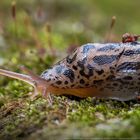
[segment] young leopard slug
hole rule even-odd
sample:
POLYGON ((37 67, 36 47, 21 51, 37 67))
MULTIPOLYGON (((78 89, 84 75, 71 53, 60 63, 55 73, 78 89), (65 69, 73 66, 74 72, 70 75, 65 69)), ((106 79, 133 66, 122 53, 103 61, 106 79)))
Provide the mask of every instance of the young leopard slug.
POLYGON ((92 43, 86 44, 78 48, 70 55, 69 55, 61 61, 57 63, 51 68, 46 70, 39 76, 36 75, 27 69, 23 67, 22 69, 28 73, 28 75, 22 74, 17 73, 1 69, 0 70, 0 75, 2 75, 17 79, 24 81, 28 83, 34 87, 34 95, 37 95, 39 92, 51 102, 50 93, 52 93, 55 95, 63 95, 61 94, 70 95, 74 95, 80 97, 94 97, 110 99, 115 99, 121 101, 125 101, 138 98, 140 94, 140 44, 137 39, 130 41, 127 39, 131 36, 125 37, 123 43, 106 43, 102 44, 98 43, 92 43))

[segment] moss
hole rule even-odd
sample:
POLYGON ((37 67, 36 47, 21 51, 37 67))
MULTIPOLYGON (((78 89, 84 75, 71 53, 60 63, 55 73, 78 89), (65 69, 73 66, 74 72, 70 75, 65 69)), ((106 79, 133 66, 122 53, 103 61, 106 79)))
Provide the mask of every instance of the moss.
POLYGON ((79 138, 108 137, 106 138, 139 137, 139 128, 140 130, 139 123, 140 111, 138 106, 134 103, 124 103, 113 101, 107 100, 109 101, 99 100, 94 100, 90 98, 79 101, 73 100, 63 96, 61 97, 53 97, 53 102, 54 100, 53 106, 49 106, 47 101, 41 98, 36 99, 35 101, 31 101, 27 98, 17 101, 13 101, 2 106, 0 111, 3 116, 1 116, 1 120, 0 124, 1 124, 0 134, 1 138, 20 138, 37 139, 39 138, 44 139, 46 138, 51 139, 52 137, 61 139, 65 137, 72 139, 79 138), (4 112, 7 110, 6 114, 4 112))

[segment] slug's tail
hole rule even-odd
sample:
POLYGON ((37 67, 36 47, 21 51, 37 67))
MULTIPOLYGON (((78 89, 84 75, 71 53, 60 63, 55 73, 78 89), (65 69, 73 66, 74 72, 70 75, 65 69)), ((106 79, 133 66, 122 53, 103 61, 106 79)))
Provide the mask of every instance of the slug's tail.
POLYGON ((48 99, 50 104, 52 103, 52 101, 50 95, 47 91, 47 86, 48 84, 46 80, 34 74, 29 70, 26 68, 22 66, 21 69, 27 73, 29 75, 24 74, 20 74, 20 73, 13 72, 6 70, 0 69, 0 75, 6 76, 9 77, 16 79, 21 80, 27 83, 28 83, 34 87, 34 93, 32 97, 33 98, 37 96, 40 91, 44 97, 48 99))

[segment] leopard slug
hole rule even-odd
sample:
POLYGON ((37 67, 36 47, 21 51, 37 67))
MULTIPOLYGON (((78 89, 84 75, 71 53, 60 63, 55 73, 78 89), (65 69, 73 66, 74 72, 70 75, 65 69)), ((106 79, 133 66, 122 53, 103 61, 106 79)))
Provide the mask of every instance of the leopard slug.
POLYGON ((140 94, 140 43, 136 41, 132 42, 126 42, 124 43, 102 43, 104 44, 96 43, 89 43, 77 48, 74 52, 48 69, 43 72, 40 76, 34 74, 26 68, 22 68, 29 74, 22 74, 0 69, 0 75, 2 75, 10 77, 24 81, 34 86, 34 91, 35 89, 34 95, 37 95, 40 91, 44 97, 49 98, 51 92, 55 95, 63 95, 61 94, 70 95, 74 95, 80 97, 94 97, 110 99, 115 99, 121 101, 125 101, 138 98, 140 94))

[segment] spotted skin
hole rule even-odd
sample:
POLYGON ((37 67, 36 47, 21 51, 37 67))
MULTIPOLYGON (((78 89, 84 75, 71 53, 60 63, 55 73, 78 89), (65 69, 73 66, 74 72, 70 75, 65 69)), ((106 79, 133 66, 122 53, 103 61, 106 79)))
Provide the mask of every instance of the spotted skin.
POLYGON ((140 42, 131 42, 129 43, 112 43, 102 44, 94 43, 84 45, 78 48, 70 55, 55 65, 50 69, 42 73, 41 77, 47 80, 50 79, 50 84, 55 87, 59 89, 76 89, 93 88, 99 91, 101 91, 102 97, 115 99, 124 101, 135 98, 139 95, 140 89, 140 85, 139 87, 140 81, 140 42))
POLYGON ((95 81, 93 80, 100 80, 100 79, 104 80, 110 75, 110 71, 112 71, 112 67, 115 67, 115 63, 116 65, 118 61, 120 57, 120 56, 124 49, 125 48, 120 45, 122 44, 105 44, 107 45, 101 44, 88 44, 81 47, 80 47, 70 55, 55 65, 50 69, 42 73, 41 77, 46 79, 52 79, 51 82, 53 84, 59 88, 63 87, 64 89, 65 87, 65 81, 69 82, 68 83, 69 89, 74 83, 74 87, 72 88, 84 88, 87 83, 89 87, 94 86, 93 82, 95 81), (56 83, 57 80, 62 80, 62 84, 58 86, 56 83), (111 50, 107 49, 104 48, 106 47, 110 47, 111 45, 112 49, 111 50), (85 81, 80 84, 80 80, 85 81), (58 79, 55 79, 55 78, 57 75, 58 79), (110 55, 107 53, 110 52, 110 55), (55 80, 53 81, 54 78, 55 80))

